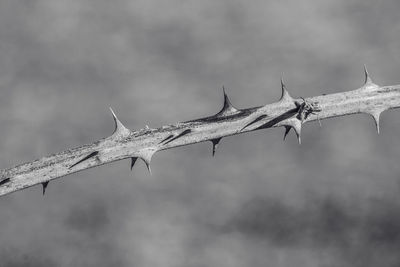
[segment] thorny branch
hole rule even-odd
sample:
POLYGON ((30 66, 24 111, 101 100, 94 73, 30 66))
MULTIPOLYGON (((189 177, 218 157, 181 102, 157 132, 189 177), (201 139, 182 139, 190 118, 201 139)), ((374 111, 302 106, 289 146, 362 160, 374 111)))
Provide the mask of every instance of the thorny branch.
POLYGON ((158 151, 205 141, 212 141, 212 155, 214 155, 218 144, 223 137, 272 127, 285 127, 284 139, 292 128, 296 134, 300 144, 301 142, 301 128, 304 123, 322 119, 359 113, 365 113, 371 115, 374 119, 379 134, 379 118, 381 113, 386 110, 400 107, 400 85, 382 86, 373 83, 365 67, 365 82, 362 87, 351 91, 305 98, 295 99, 291 97, 282 81, 282 96, 278 102, 258 107, 238 110, 231 103, 224 90, 224 105, 220 112, 212 116, 161 127, 156 129, 145 128, 137 131, 130 130, 121 123, 110 107, 115 123, 115 131, 111 136, 90 144, 58 153, 8 169, 0 170, 0 196, 38 184, 42 184, 44 194, 49 181, 73 173, 114 161, 131 158, 131 169, 138 158, 142 159, 151 173, 150 162, 153 155, 158 151))

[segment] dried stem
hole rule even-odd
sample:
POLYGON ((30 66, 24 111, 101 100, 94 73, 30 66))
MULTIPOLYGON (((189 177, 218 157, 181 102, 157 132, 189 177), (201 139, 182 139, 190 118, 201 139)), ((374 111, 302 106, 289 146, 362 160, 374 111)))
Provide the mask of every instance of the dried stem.
POLYGON ((286 127, 285 138, 290 129, 294 129, 300 144, 301 140, 301 131, 302 123, 358 113, 367 113, 373 117, 379 134, 379 118, 381 113, 386 110, 400 107, 400 85, 386 86, 379 86, 373 83, 365 68, 365 83, 361 88, 351 91, 307 98, 294 99, 289 94, 282 81, 282 96, 278 102, 259 107, 239 110, 232 105, 224 90, 224 105, 221 111, 213 116, 166 126, 156 129, 145 128, 138 131, 132 131, 126 128, 118 119, 113 111, 111 110, 115 123, 115 131, 111 136, 100 140, 93 143, 52 155, 8 169, 0 171, 0 196, 38 184, 42 184, 44 193, 49 181, 73 173, 122 159, 131 158, 131 169, 139 157, 146 163, 150 172, 150 162, 154 153, 158 151, 205 141, 211 141, 213 145, 212 155, 221 139, 228 136, 266 128, 282 126, 286 127))

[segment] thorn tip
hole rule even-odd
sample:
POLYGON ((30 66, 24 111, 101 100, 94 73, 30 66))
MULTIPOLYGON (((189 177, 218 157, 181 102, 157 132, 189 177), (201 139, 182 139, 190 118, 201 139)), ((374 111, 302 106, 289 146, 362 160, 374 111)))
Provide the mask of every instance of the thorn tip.
POLYGON ((372 81, 368 71, 367 68, 366 64, 364 64, 364 71, 365 79, 364 84, 372 83, 372 81))
POLYGON ((293 99, 290 95, 288 91, 287 90, 286 86, 283 79, 283 74, 281 77, 281 96, 279 101, 285 101, 289 100, 292 101, 293 99))
POLYGON ((110 110, 112 114, 114 120, 115 126, 114 132, 113 135, 122 136, 120 137, 125 137, 129 135, 130 134, 130 130, 123 125, 121 121, 120 121, 111 107, 109 107, 110 110))
POLYGON ((375 123, 376 129, 378 134, 380 134, 380 116, 383 111, 384 110, 376 110, 378 111, 373 111, 368 113, 373 117, 375 123))
POLYGON ((210 140, 211 141, 213 145, 212 151, 212 155, 214 158, 216 150, 220 141, 221 141, 222 137, 220 138, 218 138, 210 140))
POLYGON ((216 115, 216 116, 220 116, 229 115, 233 113, 238 111, 231 103, 227 94, 226 91, 225 87, 223 85, 222 89, 223 89, 224 102, 223 107, 216 115))
POLYGON ((145 163, 148 170, 150 174, 151 176, 152 174, 152 173, 150 165, 150 160, 144 159, 146 158, 141 158, 144 162, 145 163))
POLYGON ((131 163, 130 168, 132 172, 134 166, 137 159, 137 157, 131 157, 131 163))
POLYGON ((288 133, 289 133, 290 129, 292 129, 295 131, 298 141, 299 144, 301 144, 301 126, 302 124, 300 120, 298 119, 289 119, 285 125, 284 124, 285 129, 284 140, 285 140, 288 133))
POLYGON ((45 181, 47 182, 43 182, 42 185, 42 195, 45 195, 45 192, 47 187, 49 183, 49 181, 45 181))
POLYGON ((152 173, 150 165, 151 160, 153 155, 156 151, 155 150, 147 149, 142 151, 140 151, 142 152, 138 155, 146 165, 147 168, 150 174, 151 176, 152 174, 152 173))
POLYGON ((285 131, 283 139, 285 141, 286 138, 291 129, 291 127, 289 126, 283 126, 285 127, 285 131))
POLYGON ((364 63, 364 71, 365 79, 364 84, 361 88, 364 90, 373 90, 379 88, 379 86, 374 83, 371 78, 367 69, 366 65, 364 63))

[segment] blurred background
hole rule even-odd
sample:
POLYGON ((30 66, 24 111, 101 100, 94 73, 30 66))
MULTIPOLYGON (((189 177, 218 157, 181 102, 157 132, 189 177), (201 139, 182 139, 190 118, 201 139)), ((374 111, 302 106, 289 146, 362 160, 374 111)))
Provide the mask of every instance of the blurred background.
MULTIPOLYGON (((152 160, 153 176, 149 175, 144 164, 139 161, 131 173, 128 159, 51 181, 44 197, 39 185, 0 198, 0 266, 9 266, 329 266, 400 266, 400 164, 400 111, 393 110, 382 114, 381 135, 377 135, 372 118, 364 114, 322 121, 322 129, 315 123, 304 124, 301 147, 292 131, 285 142, 281 140, 285 129, 277 128, 224 138, 221 142, 215 157, 211 156, 211 142, 158 152, 152 160)), ((115 125, 107 107, 112 106, 127 127, 138 130, 147 124, 152 128, 214 114, 221 108, 223 100, 221 86, 225 86, 233 104, 240 109, 276 102, 280 95, 280 77, 283 72, 289 92, 295 97, 306 97, 356 89, 363 84, 363 64, 367 65, 372 78, 379 85, 400 84, 400 1, 345 0, 313 1, 226 1, 30 0, 21 1, 1 0, 0 6, 0 168, 6 168, 53 153, 95 141, 111 134, 115 125)))

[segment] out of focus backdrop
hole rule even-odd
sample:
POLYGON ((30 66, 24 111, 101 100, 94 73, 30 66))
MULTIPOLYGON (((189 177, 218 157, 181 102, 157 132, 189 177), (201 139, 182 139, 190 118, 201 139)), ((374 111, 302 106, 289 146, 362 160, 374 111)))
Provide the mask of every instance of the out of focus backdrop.
MULTIPOLYGON (((303 127, 303 144, 299 147, 293 132, 282 142, 284 129, 277 128, 224 138, 213 159, 210 142, 159 152, 152 160, 153 176, 149 175, 144 164, 139 161, 131 173, 128 159, 68 176, 50 183, 44 197, 38 185, 0 198, 0 266, 279 266, 400 266, 400 230, 400 111, 392 110, 382 114, 381 134, 377 135, 373 120, 365 114, 322 121, 322 129, 314 122, 303 127)), ((306 97, 355 89, 363 84, 363 64, 367 65, 374 81, 381 85, 400 84, 400 2, 363 0, 297 1, 136 1, 42 0, 17 1, 1 0, 0 5, 0 168, 6 168, 50 154, 98 140, 111 134, 115 125, 107 107, 112 106, 125 125, 132 129, 142 129, 146 124, 153 128, 214 114, 220 109, 223 101, 221 86, 225 86, 233 104, 240 109, 276 102, 280 95, 280 77, 283 72, 289 92, 295 97, 306 97)))

